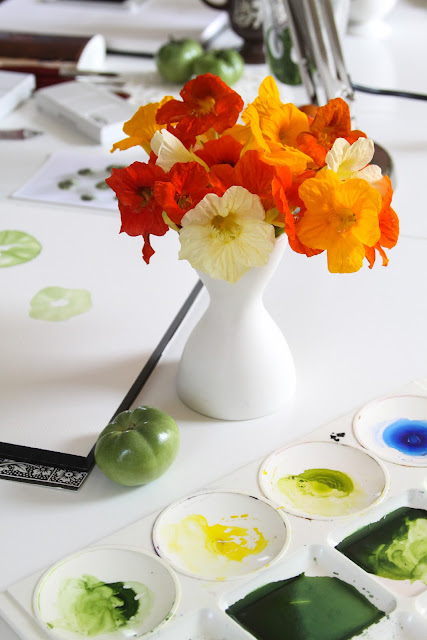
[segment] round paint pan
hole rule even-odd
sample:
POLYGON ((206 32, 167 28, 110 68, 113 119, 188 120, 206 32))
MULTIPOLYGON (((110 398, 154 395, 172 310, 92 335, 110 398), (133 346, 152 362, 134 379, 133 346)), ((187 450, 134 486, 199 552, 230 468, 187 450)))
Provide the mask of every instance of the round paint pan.
POLYGON ((170 619, 177 609, 180 596, 180 585, 174 572, 158 557, 139 548, 119 546, 95 546, 67 557, 50 568, 42 577, 36 587, 33 598, 33 607, 36 619, 48 636, 61 640, 71 640, 94 636, 98 640, 122 640, 126 638, 142 638, 158 629, 170 619))
POLYGON ((367 404, 358 411, 353 420, 353 430, 356 438, 362 446, 378 455, 382 459, 394 463, 406 466, 419 467, 427 467, 427 397, 406 395, 382 398, 367 404))
POLYGON ((264 495, 283 509, 292 514, 312 519, 337 519, 360 514, 377 504, 383 499, 389 489, 389 479, 387 471, 382 463, 371 454, 360 448, 342 444, 319 441, 299 443, 279 450, 269 455, 260 467, 259 476, 259 484, 264 495))
POLYGON ((159 515, 154 525, 152 535, 154 547, 157 553, 172 565, 179 573, 206 580, 225 580, 241 577, 255 572, 276 561, 286 551, 290 538, 290 530, 288 518, 265 499, 247 494, 227 491, 212 491, 194 494, 171 505, 159 515))

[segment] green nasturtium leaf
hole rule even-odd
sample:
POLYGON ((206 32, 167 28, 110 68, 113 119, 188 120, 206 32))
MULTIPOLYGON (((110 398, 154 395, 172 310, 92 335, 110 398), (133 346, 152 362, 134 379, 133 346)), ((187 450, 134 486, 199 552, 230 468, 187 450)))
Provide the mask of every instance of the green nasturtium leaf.
POLYGON ((44 288, 34 295, 30 302, 30 309, 29 314, 31 318, 53 322, 65 321, 77 315, 87 312, 92 306, 91 293, 84 289, 71 289, 54 286, 44 288))
POLYGON ((5 267, 9 267, 21 264, 30 261, 39 255, 42 247, 35 237, 22 231, 14 230, 4 230, 0 232, 0 268, 5 267))

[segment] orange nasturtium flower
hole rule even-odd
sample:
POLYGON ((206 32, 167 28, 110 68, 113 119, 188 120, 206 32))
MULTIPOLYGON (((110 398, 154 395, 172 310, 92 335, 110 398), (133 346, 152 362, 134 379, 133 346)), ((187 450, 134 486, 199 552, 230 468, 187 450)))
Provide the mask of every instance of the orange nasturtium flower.
POLYGON ((163 236, 169 229, 162 216, 162 208, 154 198, 154 186, 157 181, 163 181, 168 179, 167 175, 158 165, 135 162, 128 167, 121 169, 113 168, 111 176, 105 181, 117 195, 122 224, 120 231, 132 236, 142 235, 144 240, 143 257, 147 265, 154 252, 149 241, 149 234, 163 236))
POLYGON ((301 242, 310 247, 327 251, 329 271, 333 273, 348 273, 358 271, 362 266, 365 255, 365 245, 372 248, 380 238, 380 230, 378 218, 382 205, 381 195, 363 179, 352 179, 342 182, 332 170, 324 169, 313 178, 307 180, 299 187, 299 193, 306 207, 303 217, 296 226, 296 235, 301 242))
POLYGON ((212 128, 219 134, 235 124, 244 105, 242 98, 218 77, 208 73, 197 77, 187 82, 180 93, 182 100, 170 100, 159 108, 156 118, 158 124, 177 124, 176 129, 179 135, 184 135, 189 138, 204 133, 212 128))
POLYGON ((224 192, 230 187, 234 185, 242 186, 251 193, 260 197, 263 206, 266 212, 275 206, 272 191, 272 181, 276 173, 275 167, 263 161, 257 151, 252 150, 245 153, 238 161, 234 167, 226 164, 212 166, 209 176, 212 184, 224 192))
POLYGON ((375 262, 375 250, 379 252, 382 258, 382 265, 387 267, 389 260, 384 251, 383 247, 390 249, 396 245, 399 234, 399 220, 397 215, 391 207, 391 203, 393 191, 389 176, 383 176, 382 181, 385 192, 382 201, 382 207, 379 216, 379 223, 381 234, 379 241, 372 247, 365 247, 366 257, 369 263, 369 267, 372 268, 375 262))
POLYGON ((301 149, 312 158, 315 163, 320 167, 324 167, 326 154, 332 147, 337 138, 344 138, 351 144, 361 137, 366 137, 366 134, 358 130, 351 130, 351 123, 349 107, 347 103, 341 98, 333 98, 326 105, 317 109, 316 114, 311 124, 309 133, 305 132, 301 133, 298 137, 298 142, 301 149))
POLYGON ((160 102, 148 104, 139 108, 129 121, 125 122, 123 129, 124 133, 129 137, 113 144, 112 152, 118 149, 125 150, 134 146, 142 146, 149 156, 151 151, 150 142, 155 132, 161 129, 165 125, 158 125, 156 121, 156 115, 158 108, 173 98, 167 95, 160 102))

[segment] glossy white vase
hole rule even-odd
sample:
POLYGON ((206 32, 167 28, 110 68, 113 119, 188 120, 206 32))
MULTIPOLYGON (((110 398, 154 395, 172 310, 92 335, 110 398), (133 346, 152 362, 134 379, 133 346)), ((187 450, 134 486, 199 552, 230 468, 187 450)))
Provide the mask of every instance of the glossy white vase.
POLYGON ((265 308, 262 299, 263 293, 280 260, 287 245, 287 236, 282 236, 277 242, 266 266, 253 268, 234 284, 212 278, 204 273, 198 273, 209 294, 210 302, 207 310, 194 329, 187 341, 178 369, 177 386, 179 397, 189 407, 206 416, 226 420, 242 420, 251 419, 274 413, 291 398, 295 390, 295 368, 293 358, 284 336, 265 308))

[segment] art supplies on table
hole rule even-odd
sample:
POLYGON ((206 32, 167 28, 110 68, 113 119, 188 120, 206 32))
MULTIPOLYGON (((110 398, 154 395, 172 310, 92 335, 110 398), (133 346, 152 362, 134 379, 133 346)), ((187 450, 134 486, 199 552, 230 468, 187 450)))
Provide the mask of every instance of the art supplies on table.
POLYGON ((43 111, 62 121, 67 126, 77 129, 96 142, 106 146, 112 145, 115 141, 123 137, 123 124, 134 115, 134 106, 107 90, 87 82, 78 83, 71 81, 39 89, 35 95, 36 104, 43 111))
POLYGON ((2 71, 0 68, 0 119, 12 112, 17 106, 25 100, 30 97, 35 87, 35 77, 33 74, 8 71, 2 71))
POLYGON ((135 637, 163 640, 335 640, 348 640, 361 637, 366 640, 422 640, 427 626, 427 575, 425 556, 427 521, 426 470, 427 466, 427 380, 420 380, 319 428, 302 439, 240 469, 212 485, 180 499, 158 512, 139 520, 91 546, 60 560, 49 568, 13 585, 0 595, 0 612, 24 640, 76 640, 86 634, 107 640, 135 637))

